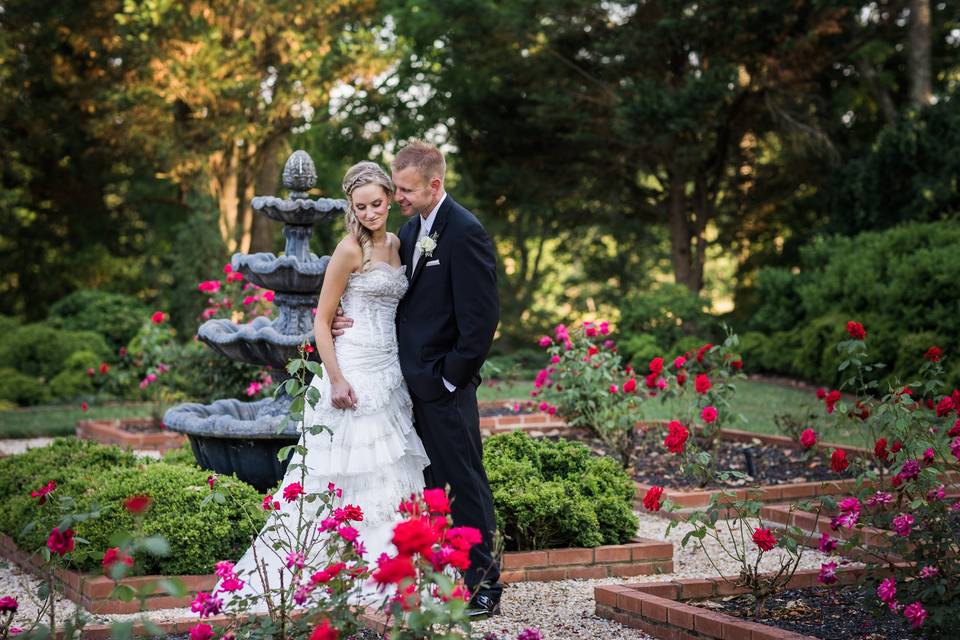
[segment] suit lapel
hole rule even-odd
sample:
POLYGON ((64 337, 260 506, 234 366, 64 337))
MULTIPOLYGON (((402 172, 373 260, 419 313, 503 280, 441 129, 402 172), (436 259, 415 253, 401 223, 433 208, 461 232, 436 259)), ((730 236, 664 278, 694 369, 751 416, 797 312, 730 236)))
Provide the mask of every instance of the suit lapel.
MULTIPOLYGON (((452 207, 453 199, 447 194, 445 199, 438 211, 429 235, 432 236, 436 235, 438 246, 452 207)), ((410 288, 412 288, 423 269, 428 257, 422 253, 410 279, 410 288)), ((417 236, 421 227, 417 226, 417 236)))

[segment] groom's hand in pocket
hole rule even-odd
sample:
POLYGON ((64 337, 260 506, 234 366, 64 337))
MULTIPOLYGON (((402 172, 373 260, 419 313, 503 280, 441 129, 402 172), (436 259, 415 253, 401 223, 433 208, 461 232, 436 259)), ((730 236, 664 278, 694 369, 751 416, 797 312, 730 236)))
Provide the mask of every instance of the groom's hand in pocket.
POLYGON ((343 310, 341 306, 338 306, 336 314, 331 323, 331 334, 335 337, 342 335, 346 329, 352 327, 354 323, 353 319, 343 315, 343 310))

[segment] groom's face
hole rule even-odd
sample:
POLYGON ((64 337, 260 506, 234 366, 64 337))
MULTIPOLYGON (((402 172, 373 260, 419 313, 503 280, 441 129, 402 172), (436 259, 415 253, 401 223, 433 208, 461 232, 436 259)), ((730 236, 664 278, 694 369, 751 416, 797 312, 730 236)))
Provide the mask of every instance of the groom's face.
POLYGON ((419 171, 416 167, 411 166, 395 172, 392 176, 396 189, 395 199, 400 208, 401 214, 408 217, 415 215, 427 216, 438 201, 440 192, 442 188, 442 182, 439 177, 430 178, 419 171))

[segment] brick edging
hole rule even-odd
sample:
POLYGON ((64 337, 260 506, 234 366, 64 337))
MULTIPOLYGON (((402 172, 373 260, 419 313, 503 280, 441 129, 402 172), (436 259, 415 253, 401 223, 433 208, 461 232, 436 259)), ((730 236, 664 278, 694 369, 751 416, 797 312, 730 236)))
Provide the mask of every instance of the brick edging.
POLYGON ((529 581, 551 581, 569 579, 592 579, 612 577, 628 577, 673 572, 673 543, 643 538, 635 538, 633 542, 619 545, 606 545, 593 548, 568 548, 504 553, 500 580, 507 583, 529 581))
POLYGON ((154 422, 149 418, 136 418, 134 419, 87 419, 77 421, 75 431, 78 438, 90 440, 103 444, 116 445, 125 448, 155 450, 162 453, 172 449, 178 449, 188 438, 182 434, 165 430, 149 433, 132 433, 123 429, 121 425, 148 425, 154 422))
MULTIPOLYGON (((109 598, 115 586, 113 580, 103 575, 86 574, 68 569, 56 568, 52 576, 57 588, 70 600, 95 614, 127 614, 140 612, 140 602, 125 602, 109 598)), ((188 595, 178 598, 167 595, 155 588, 154 593, 145 600, 144 605, 147 610, 155 610, 188 607, 198 591, 209 591, 216 584, 217 576, 213 575, 174 576, 181 581, 188 595)), ((9 536, 0 532, 0 555, 32 574, 38 575, 44 563, 37 554, 22 551, 9 536)), ((122 579, 120 583, 137 589, 152 582, 155 586, 166 576, 136 576, 122 579)))
MULTIPOLYGON (((684 601, 749 593, 749 589, 736 586, 737 576, 725 576, 720 578, 688 579, 654 583, 597 586, 594 590, 596 615, 642 631, 656 638, 664 640, 721 640, 739 639, 762 640, 817 640, 812 637, 736 617, 688 604, 684 601)), ((817 587, 819 570, 798 570, 786 586, 790 589, 817 587)), ((852 584, 863 578, 868 570, 863 568, 847 568, 837 571, 837 585, 852 584)))

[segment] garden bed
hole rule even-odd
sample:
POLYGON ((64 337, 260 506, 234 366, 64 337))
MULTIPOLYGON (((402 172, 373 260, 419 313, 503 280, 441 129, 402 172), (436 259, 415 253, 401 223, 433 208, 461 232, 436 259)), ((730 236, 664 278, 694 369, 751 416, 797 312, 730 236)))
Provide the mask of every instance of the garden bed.
MULTIPOLYGON (((765 604, 764 610, 756 621, 769 626, 818 638, 832 638, 902 640, 914 637, 905 618, 901 616, 888 616, 878 620, 865 610, 863 602, 873 592, 861 586, 848 585, 837 588, 826 587, 788 590, 770 598, 765 604)), ((710 609, 742 619, 752 619, 753 596, 740 596, 723 598, 710 601, 710 609)))
POLYGON ((163 453, 169 450, 179 448, 187 439, 183 434, 172 432, 156 424, 154 420, 149 418, 138 419, 107 419, 79 420, 76 425, 76 437, 110 445, 115 445, 125 448, 143 450, 153 450, 163 453))
MULTIPOLYGON (((640 629, 655 638, 666 640, 692 640, 696 638, 719 640, 798 640, 818 637, 734 616, 717 610, 715 606, 698 606, 708 602, 748 593, 748 589, 736 586, 737 577, 730 576, 718 579, 694 579, 642 584, 607 585, 595 587, 596 615, 630 627, 640 629)), ((817 584, 819 572, 815 570, 797 570, 787 588, 808 595, 824 589, 817 584)), ((837 572, 838 588, 855 583, 863 577, 865 569, 842 569, 837 572)), ((842 634, 831 633, 820 638, 846 637, 842 634)), ((892 640, 900 636, 885 639, 892 640)))

